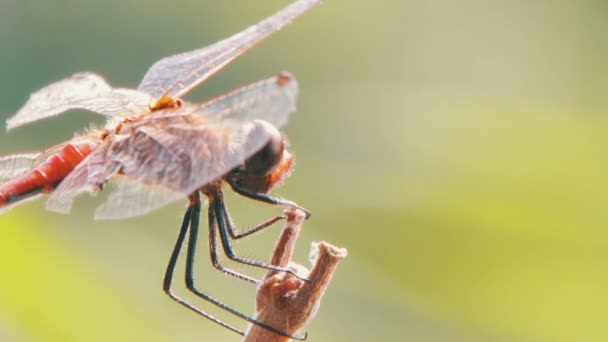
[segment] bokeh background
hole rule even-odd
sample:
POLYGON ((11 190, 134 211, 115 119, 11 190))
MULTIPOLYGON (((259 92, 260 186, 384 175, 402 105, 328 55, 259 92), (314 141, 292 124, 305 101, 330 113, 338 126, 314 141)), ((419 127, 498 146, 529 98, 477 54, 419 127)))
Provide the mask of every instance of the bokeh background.
MULTIPOLYGON (((289 69, 301 83, 299 109, 286 128, 297 157, 295 174, 275 193, 298 202, 314 212, 299 242, 298 260, 305 263, 310 241, 326 240, 349 248, 349 256, 341 265, 316 319, 309 327, 310 341, 608 341, 608 179, 607 57, 608 3, 604 1, 491 1, 391 0, 367 1, 330 0, 252 50, 187 97, 199 101, 242 84, 289 69)), ((0 341, 237 341, 238 336, 197 316, 170 301, 161 291, 162 276, 186 203, 177 203, 144 217, 120 221, 92 221, 93 209, 105 195, 82 197, 69 217, 44 211, 44 201, 30 202, 0 217, 0 341)), ((150 64, 164 56, 204 46, 238 31, 289 3, 285 0, 257 1, 150 0, 62 1, 0 0, 0 118, 5 119, 17 110, 33 90, 83 69, 99 72, 115 85, 135 87, 150 64)), ((101 126, 103 119, 90 113, 75 112, 0 135, 1 154, 40 149, 67 139, 93 122, 101 126)), ((211 271, 202 238, 196 278, 209 293, 246 312, 253 312, 254 287, 211 271)), ((251 226, 279 210, 230 195, 228 199, 233 216, 241 228, 251 226)), ((240 255, 266 260, 279 228, 275 228, 238 244, 240 255)), ((239 326, 244 325, 210 307, 203 307, 239 326)), ((176 289, 185 293, 179 272, 176 289)))

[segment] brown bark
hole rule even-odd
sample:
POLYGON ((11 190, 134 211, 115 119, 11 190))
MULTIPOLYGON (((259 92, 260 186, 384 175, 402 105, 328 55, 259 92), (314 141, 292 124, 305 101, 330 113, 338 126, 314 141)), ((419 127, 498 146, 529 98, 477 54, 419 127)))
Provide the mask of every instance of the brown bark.
MULTIPOLYGON (((268 272, 258 287, 257 299, 256 319, 277 329, 291 336, 295 336, 310 322, 318 310, 321 299, 329 284, 340 260, 346 257, 347 251, 343 248, 339 248, 325 242, 313 243, 311 250, 312 269, 308 271, 305 267, 291 262, 293 252, 300 230, 305 219, 305 214, 299 210, 289 209, 285 213, 288 220, 275 246, 271 263, 276 266, 287 267, 297 271, 298 275, 307 278, 309 282, 303 280, 285 272, 268 272)), ((290 338, 279 335, 256 325, 251 325, 245 335, 243 342, 283 342, 290 341, 290 338)), ((301 337, 305 335, 297 335, 301 337)))

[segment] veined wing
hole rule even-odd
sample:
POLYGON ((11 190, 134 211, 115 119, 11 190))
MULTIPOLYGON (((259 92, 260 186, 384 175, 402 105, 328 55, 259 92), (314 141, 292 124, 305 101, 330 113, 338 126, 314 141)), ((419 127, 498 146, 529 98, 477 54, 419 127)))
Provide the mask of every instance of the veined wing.
POLYGON ((34 166, 38 157, 40 156, 40 153, 22 153, 6 156, 0 157, 0 182, 3 182, 15 177, 19 176, 31 170, 34 166))
POLYGON ((68 176, 50 196, 46 206, 51 210, 65 212, 69 211, 74 197, 85 191, 95 191, 118 172, 129 180, 116 188, 108 203, 98 209, 97 218, 119 218, 141 215, 180 198, 184 198, 204 185, 219 178, 243 162, 268 142, 269 133, 262 119, 281 124, 285 123, 289 114, 295 111, 295 98, 297 94, 297 82, 286 73, 236 90, 228 94, 202 104, 186 104, 178 108, 155 112, 132 124, 128 134, 115 136, 93 152, 68 176), (124 209, 117 207, 115 203, 124 203, 124 209), (137 189, 143 189, 142 195, 137 193, 137 189), (158 198, 159 202, 155 203, 154 198, 158 198))
POLYGON ((189 109, 182 111, 167 111, 155 112, 148 117, 150 121, 173 117, 194 115, 211 116, 218 119, 235 119, 244 121, 263 120, 278 128, 284 126, 287 122, 289 115, 296 110, 296 102, 299 91, 298 81, 289 72, 283 72, 278 75, 243 86, 199 104, 188 104, 189 109))
POLYGON ((70 212, 73 203, 73 199, 79 195, 86 192, 93 193, 102 187, 107 180, 104 175, 113 175, 119 171, 119 165, 107 162, 109 160, 107 154, 110 143, 107 139, 96 148, 81 162, 68 175, 51 194, 47 201, 46 206, 49 210, 65 214, 70 212), (112 166, 113 170, 107 170, 112 166))
POLYGON ((115 176, 111 181, 113 189, 112 193, 105 202, 95 212, 95 219, 101 220, 106 219, 121 219, 143 215, 165 206, 177 200, 188 198, 184 194, 175 192, 162 185, 146 185, 123 176, 115 176))
POLYGON ((70 77, 51 84, 33 93, 21 109, 7 121, 7 129, 12 129, 16 127, 42 119, 58 115, 72 109, 83 109, 106 116, 123 115, 135 115, 147 112, 150 99, 150 95, 131 89, 114 89, 99 75, 88 72, 76 73, 70 77))
POLYGON ((157 62, 148 70, 140 84, 137 90, 151 94, 159 103, 164 98, 180 98, 192 89, 201 83, 223 67, 273 33, 279 30, 313 7, 319 4, 321 0, 298 0, 273 15, 246 29, 230 37, 206 47, 188 52, 167 57, 157 62))

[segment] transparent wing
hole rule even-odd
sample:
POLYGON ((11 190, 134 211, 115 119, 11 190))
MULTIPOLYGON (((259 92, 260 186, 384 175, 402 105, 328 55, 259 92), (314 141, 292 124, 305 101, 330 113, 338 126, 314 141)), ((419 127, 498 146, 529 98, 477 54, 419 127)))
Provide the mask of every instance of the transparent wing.
POLYGON ((41 153, 23 153, 21 154, 17 154, 6 156, 0 157, 0 182, 3 182, 15 177, 19 176, 31 170, 34 166, 41 153))
POLYGON ((97 208, 95 215, 95 219, 119 219, 133 217, 143 215, 160 208, 177 200, 188 198, 184 194, 171 191, 166 187, 161 185, 146 185, 132 180, 126 177, 117 176, 110 182, 115 184, 113 191, 104 204, 97 208))
POLYGON ((113 160, 121 165, 121 173, 143 184, 156 184, 163 185, 173 191, 188 195, 197 190, 203 185, 219 178, 235 167, 241 164, 251 155, 261 148, 269 140, 269 134, 260 123, 252 122, 244 122, 237 120, 226 120, 216 121, 211 118, 194 113, 190 116, 183 116, 176 120, 156 120, 143 124, 136 128, 136 132, 124 140, 114 145, 113 160))
POLYGON ((105 141, 83 160, 59 185, 49 196, 46 205, 48 210, 66 214, 69 213, 72 207, 74 198, 81 194, 86 192, 93 193, 101 188, 107 180, 106 175, 112 175, 118 172, 118 164, 108 163, 107 153, 110 143, 105 141), (113 170, 108 169, 113 167, 113 170))
POLYGON ((290 73, 284 72, 275 76, 249 84, 199 104, 190 104, 190 109, 185 111, 170 111, 154 113, 152 117, 156 119, 193 115, 210 116, 220 119, 233 119, 245 121, 263 120, 278 128, 284 126, 287 122, 289 115, 296 111, 296 104, 299 88, 297 80, 290 73))
MULTIPOLYGON (((62 213, 68 213, 71 209, 74 198, 85 192, 92 193, 101 188, 109 178, 119 173, 129 178, 132 182, 157 188, 165 187, 169 193, 178 193, 182 196, 168 196, 160 205, 150 205, 158 191, 151 192, 153 198, 144 200, 142 196, 128 208, 115 214, 108 213, 113 209, 112 205, 102 207, 97 215, 99 218, 128 217, 148 212, 195 191, 202 185, 220 177, 229 170, 243 162, 246 157, 262 147, 268 139, 267 134, 253 122, 245 123, 234 121, 216 122, 194 115, 178 117, 171 122, 149 121, 135 128, 131 135, 118 138, 95 150, 68 175, 52 193, 47 200, 47 209, 62 213), (158 124, 166 126, 161 128, 158 124)), ((116 201, 124 195, 123 202, 134 198, 136 188, 123 186, 113 194, 111 200, 116 201)))
POLYGON ((127 89, 113 89, 101 76, 88 72, 76 73, 70 77, 51 84, 33 93, 21 109, 12 117, 7 120, 7 129, 12 129, 16 127, 42 119, 55 116, 71 109, 82 109, 107 116, 111 116, 120 114, 129 115, 144 113, 148 110, 150 95, 135 90, 127 89))
POLYGON ((86 166, 81 163, 61 182, 57 189, 54 190, 48 198, 46 204, 46 208, 51 211, 66 214, 70 212, 73 205, 73 199, 79 195, 86 192, 92 193, 95 189, 93 186, 88 185, 88 171, 86 166))
POLYGON ((107 116, 132 116, 149 112, 149 104, 151 99, 150 95, 131 89, 121 88, 117 88, 110 91, 99 94, 96 98, 83 99, 77 103, 79 109, 83 109, 107 116))
POLYGON ((243 53, 273 33, 281 29, 299 16, 320 3, 320 0, 298 0, 273 15, 246 29, 230 37, 206 47, 188 52, 164 58, 157 62, 148 70, 140 84, 138 90, 150 94, 156 99, 167 97, 172 98, 180 98, 185 94, 243 53))
POLYGON ((97 190, 109 179, 119 173, 128 180, 120 182, 106 204, 99 208, 96 218, 121 218, 142 215, 188 195, 208 183, 221 177, 235 167, 241 164, 264 145, 270 139, 265 124, 258 120, 267 120, 271 123, 284 124, 290 113, 294 112, 297 93, 297 82, 286 73, 246 86, 202 104, 186 104, 179 108, 155 112, 132 124, 130 134, 116 136, 92 152, 59 186, 48 199, 47 209, 66 213, 71 207, 74 197, 84 192, 97 190))

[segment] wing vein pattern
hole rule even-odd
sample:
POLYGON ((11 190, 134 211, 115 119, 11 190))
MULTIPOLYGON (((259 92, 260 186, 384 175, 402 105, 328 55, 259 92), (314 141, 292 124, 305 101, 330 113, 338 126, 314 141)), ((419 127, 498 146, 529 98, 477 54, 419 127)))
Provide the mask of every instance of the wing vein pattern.
POLYGON ((72 109, 82 109, 106 116, 127 116, 140 114, 148 111, 150 100, 150 95, 131 89, 114 89, 99 75, 89 72, 80 72, 70 77, 53 83, 33 93, 28 100, 16 114, 7 120, 7 126, 8 130, 42 119, 58 115, 72 109))
POLYGON ((232 36, 203 48, 163 58, 150 67, 139 85, 138 90, 149 94, 156 99, 164 97, 179 98, 210 77, 226 65, 273 33, 281 29, 301 15, 320 3, 320 0, 299 0, 263 20, 232 36))
POLYGON ((188 195, 211 181, 218 179, 243 162, 266 144, 269 138, 268 131, 258 124, 260 120, 279 127, 286 123, 288 117, 295 109, 298 87, 296 79, 285 73, 240 88, 211 100, 200 104, 185 103, 182 107, 153 112, 130 124, 125 130, 110 136, 68 175, 48 199, 47 206, 50 210, 65 212, 70 210, 74 197, 84 192, 94 192, 106 183, 108 179, 115 177, 119 182, 107 203, 98 209, 96 218, 120 218, 141 215, 188 195))

